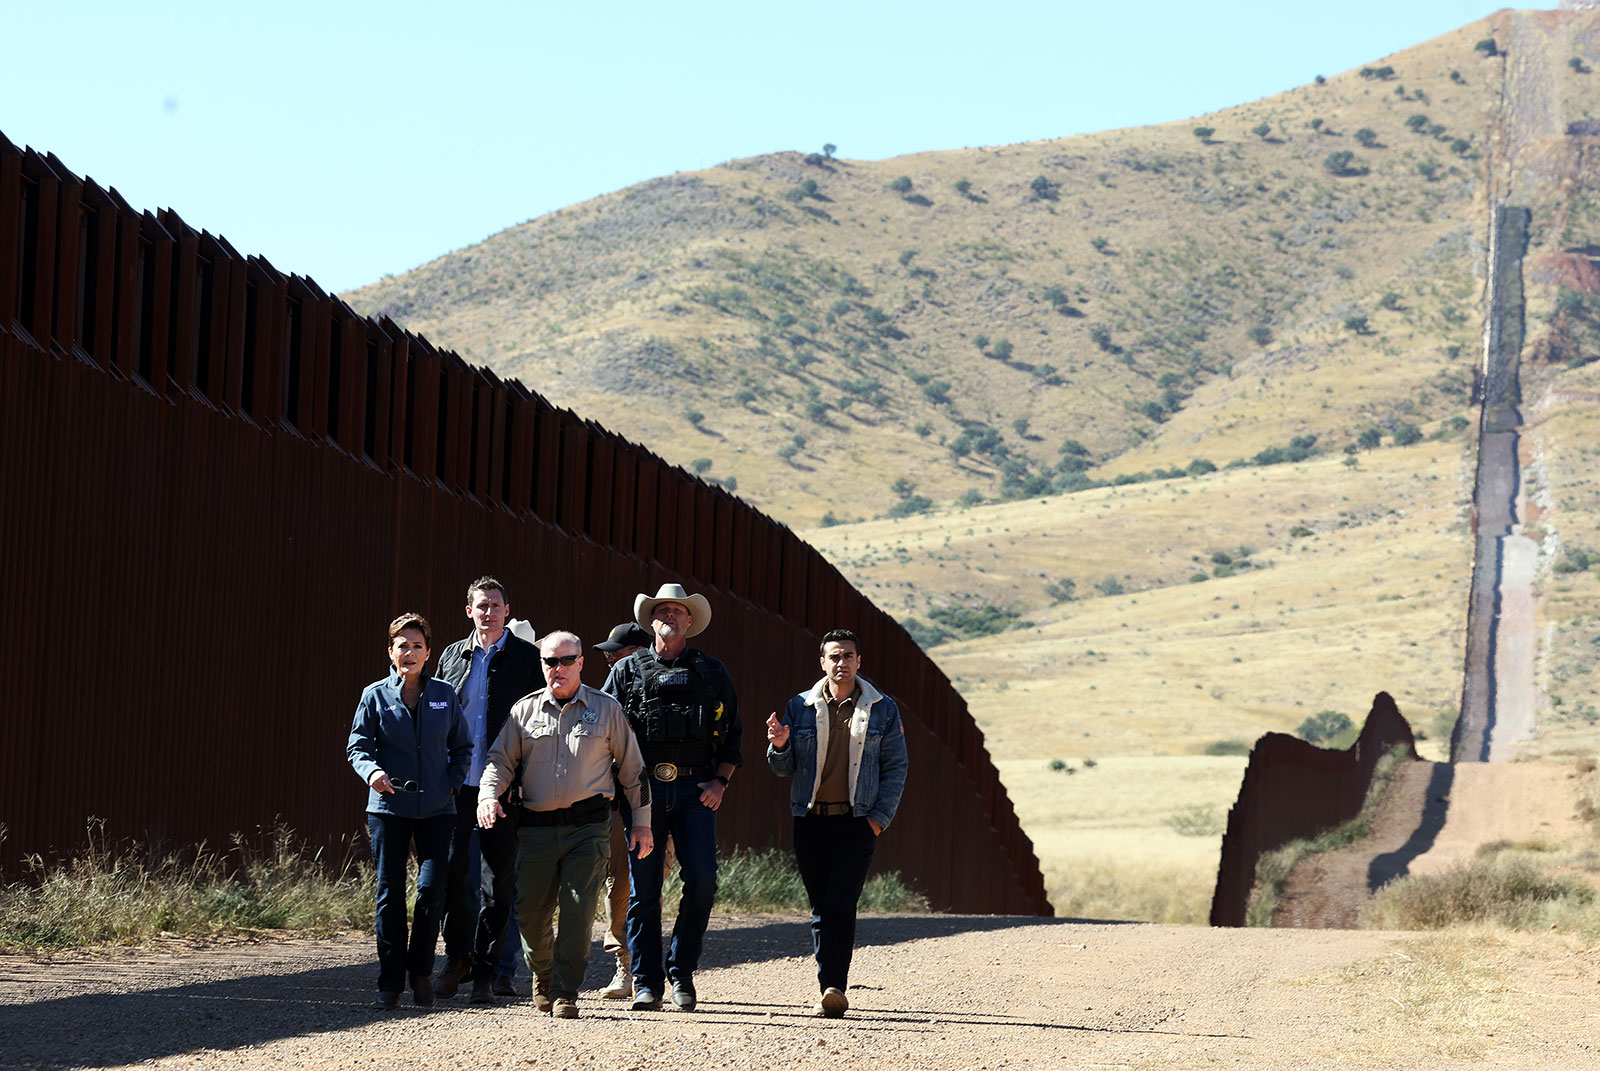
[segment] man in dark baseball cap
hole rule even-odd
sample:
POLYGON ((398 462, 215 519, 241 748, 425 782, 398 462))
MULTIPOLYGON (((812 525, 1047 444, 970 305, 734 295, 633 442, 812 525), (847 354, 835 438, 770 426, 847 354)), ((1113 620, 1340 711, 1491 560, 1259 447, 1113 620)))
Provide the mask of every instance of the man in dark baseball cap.
POLYGON ((625 657, 642 647, 653 644, 653 636, 634 621, 628 621, 614 627, 605 641, 595 644, 595 649, 603 652, 608 666, 625 657))
MULTIPOLYGON (((612 980, 602 991, 602 998, 614 1000, 630 1000, 633 996, 631 962, 626 943, 625 919, 631 888, 629 878, 626 836, 620 816, 615 813, 612 818, 611 853, 605 882, 606 926, 603 942, 605 952, 616 958, 616 969, 612 980)), ((653 636, 635 621, 627 621, 614 627, 605 641, 595 644, 594 648, 602 652, 608 667, 653 643, 653 636)))

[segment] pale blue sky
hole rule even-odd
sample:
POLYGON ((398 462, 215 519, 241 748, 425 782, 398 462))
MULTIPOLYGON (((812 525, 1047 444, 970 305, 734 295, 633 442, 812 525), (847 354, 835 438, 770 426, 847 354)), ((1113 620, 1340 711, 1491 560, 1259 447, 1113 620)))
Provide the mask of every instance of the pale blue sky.
POLYGON ((837 144, 841 157, 872 159, 928 150, 1012 143, 1185 118, 1269 95, 1372 61, 1493 13, 1495 5, 1474 0, 1340 0, 1315 6, 1299 2, 1177 3, 811 0, 798 3, 525 3, 186 2, 48 4, 6 0, 0 7, 0 134, 58 156, 75 171, 117 188, 136 208, 174 207, 190 225, 224 235, 238 248, 339 291, 400 272, 529 218, 653 177, 771 151, 837 144))

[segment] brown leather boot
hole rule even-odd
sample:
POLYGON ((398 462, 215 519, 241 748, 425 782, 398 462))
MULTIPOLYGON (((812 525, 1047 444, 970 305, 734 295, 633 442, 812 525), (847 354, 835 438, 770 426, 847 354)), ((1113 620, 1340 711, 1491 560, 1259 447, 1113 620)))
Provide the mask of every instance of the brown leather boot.
POLYGON ((436 997, 447 998, 454 996, 461 983, 471 977, 472 967, 470 958, 456 957, 449 957, 444 967, 437 972, 433 980, 433 987, 436 997))

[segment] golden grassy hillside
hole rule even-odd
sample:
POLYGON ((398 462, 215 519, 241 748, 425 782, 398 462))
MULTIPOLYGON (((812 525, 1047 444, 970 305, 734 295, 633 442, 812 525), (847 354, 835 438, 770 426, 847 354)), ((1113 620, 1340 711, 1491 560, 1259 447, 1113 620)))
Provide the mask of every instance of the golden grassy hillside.
POLYGON ((1095 477, 1245 458, 1305 434, 1336 450, 1370 425, 1427 424, 1463 413, 1470 387, 1483 234, 1483 130, 1498 101, 1498 64, 1472 49, 1486 31, 1480 23, 1345 75, 1192 121, 1021 145, 926 153, 871 163, 784 152, 652 181, 508 229, 481 244, 345 296, 361 312, 380 312, 643 443, 674 462, 735 483, 739 495, 790 524, 882 515, 904 497, 993 499, 1076 485, 1082 461, 1063 462, 1062 443, 1081 443, 1095 477))

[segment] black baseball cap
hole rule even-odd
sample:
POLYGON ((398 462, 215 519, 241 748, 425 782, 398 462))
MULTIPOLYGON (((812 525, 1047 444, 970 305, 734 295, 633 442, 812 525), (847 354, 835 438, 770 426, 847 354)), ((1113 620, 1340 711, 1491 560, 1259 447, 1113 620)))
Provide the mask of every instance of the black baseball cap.
POLYGON ((613 652, 629 646, 650 646, 654 642, 652 636, 635 622, 630 621, 613 627, 606 641, 595 644, 595 649, 607 652, 613 652))

